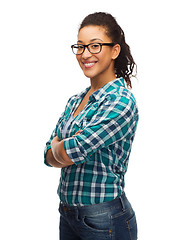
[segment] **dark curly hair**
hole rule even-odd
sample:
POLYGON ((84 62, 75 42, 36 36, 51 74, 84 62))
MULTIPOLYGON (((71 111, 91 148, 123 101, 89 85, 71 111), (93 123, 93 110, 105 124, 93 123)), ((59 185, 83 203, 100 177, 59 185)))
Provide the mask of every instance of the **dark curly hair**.
POLYGON ((128 88, 132 88, 131 79, 132 76, 137 76, 132 74, 135 67, 137 73, 137 67, 132 56, 130 51, 130 47, 128 45, 125 41, 125 35, 122 29, 118 24, 116 20, 111 14, 103 12, 96 12, 92 14, 91 14, 84 18, 79 28, 79 30, 86 26, 93 25, 97 26, 101 26, 105 28, 107 36, 111 38, 114 44, 118 44, 121 46, 121 50, 119 55, 115 60, 115 73, 117 77, 123 77, 126 82, 128 88))

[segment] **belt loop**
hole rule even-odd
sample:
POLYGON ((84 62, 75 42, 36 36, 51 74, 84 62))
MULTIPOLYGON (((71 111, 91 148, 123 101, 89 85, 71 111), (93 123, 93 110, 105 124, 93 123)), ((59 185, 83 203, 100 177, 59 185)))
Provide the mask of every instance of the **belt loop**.
POLYGON ((124 203, 124 199, 123 199, 125 195, 124 192, 119 198, 122 206, 122 210, 126 211, 125 210, 126 208, 124 203))

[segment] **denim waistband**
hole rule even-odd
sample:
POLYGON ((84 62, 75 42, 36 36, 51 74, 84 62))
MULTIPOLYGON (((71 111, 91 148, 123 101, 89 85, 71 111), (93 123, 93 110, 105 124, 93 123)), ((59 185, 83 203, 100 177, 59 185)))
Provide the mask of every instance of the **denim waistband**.
POLYGON ((68 213, 77 212, 82 216, 91 216, 99 214, 116 209, 124 210, 132 208, 129 202, 126 197, 125 193, 124 192, 121 196, 111 201, 97 204, 90 205, 84 206, 72 206, 62 203, 60 203, 59 210, 60 212, 64 212, 68 213))

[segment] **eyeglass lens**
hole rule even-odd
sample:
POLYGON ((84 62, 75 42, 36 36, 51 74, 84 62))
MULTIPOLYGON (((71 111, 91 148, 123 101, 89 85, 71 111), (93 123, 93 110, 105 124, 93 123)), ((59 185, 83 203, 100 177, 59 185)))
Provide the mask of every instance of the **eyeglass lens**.
MULTIPOLYGON (((99 53, 101 50, 101 45, 98 43, 94 43, 87 45, 87 49, 88 47, 89 52, 94 53, 99 53)), ((84 51, 86 46, 78 44, 74 44, 76 45, 73 45, 73 50, 74 54, 82 54, 84 51)))

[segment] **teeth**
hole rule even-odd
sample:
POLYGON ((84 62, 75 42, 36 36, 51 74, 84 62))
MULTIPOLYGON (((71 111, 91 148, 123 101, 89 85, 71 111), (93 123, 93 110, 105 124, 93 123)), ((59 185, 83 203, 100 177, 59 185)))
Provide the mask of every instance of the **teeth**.
POLYGON ((85 66, 89 67, 94 65, 96 63, 92 62, 94 63, 84 63, 85 66))

